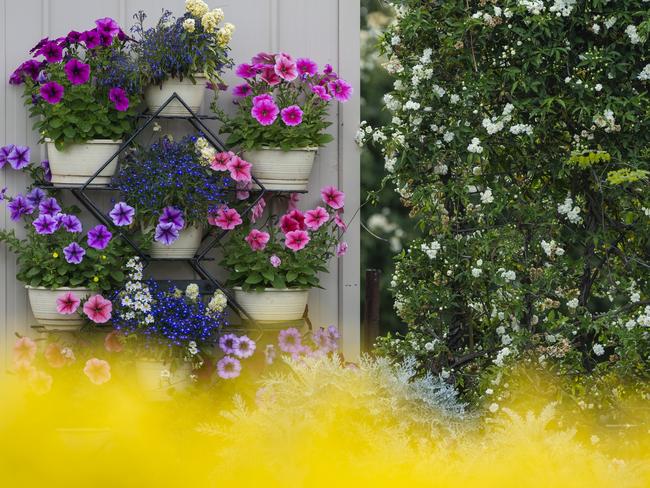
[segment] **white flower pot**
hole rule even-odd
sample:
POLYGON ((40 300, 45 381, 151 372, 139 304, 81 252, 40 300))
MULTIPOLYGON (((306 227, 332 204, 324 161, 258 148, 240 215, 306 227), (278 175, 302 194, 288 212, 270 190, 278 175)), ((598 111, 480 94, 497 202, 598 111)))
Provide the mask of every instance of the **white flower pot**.
POLYGON ((263 148, 244 152, 243 158, 252 164, 252 173, 264 187, 270 190, 288 190, 299 191, 306 190, 316 154, 318 148, 293 149, 288 151, 272 148, 263 148))
MULTIPOLYGON (((103 140, 101 139, 88 141, 82 144, 72 144, 60 151, 55 146, 53 141, 46 139, 46 143, 53 184, 85 184, 89 179, 119 148, 122 141, 103 140)), ((108 184, 116 171, 118 158, 116 157, 90 184, 108 184)))
POLYGON ((151 401, 163 401, 171 399, 170 390, 182 391, 186 389, 191 382, 191 367, 187 364, 183 364, 180 368, 176 368, 172 370, 171 366, 163 361, 138 359, 135 366, 137 383, 151 401))
POLYGON ((26 286, 29 300, 33 314, 38 324, 42 326, 47 330, 72 331, 79 330, 84 323, 84 319, 77 313, 69 315, 65 315, 57 313, 57 307, 56 300, 63 294, 69 291, 73 292, 81 301, 91 295, 90 289, 80 287, 74 288, 63 287, 56 289, 50 289, 42 287, 36 287, 26 286))
POLYGON ((191 227, 181 230, 178 239, 169 246, 156 241, 153 242, 150 252, 150 256, 158 259, 163 258, 188 259, 194 257, 201 244, 203 237, 203 229, 198 227, 191 227))
MULTIPOLYGON (((196 115, 199 111, 202 104, 206 87, 207 78, 202 75, 195 75, 196 85, 192 80, 185 76, 182 81, 175 78, 171 78, 163 82, 162 85, 150 85, 145 90, 145 100, 151 113, 155 113, 174 92, 186 103, 196 115)), ((178 100, 174 99, 165 108, 160 115, 173 116, 179 115, 183 117, 190 114, 178 100)))
POLYGON ((246 311, 253 320, 263 323, 277 323, 277 322, 298 320, 303 317, 308 299, 309 289, 279 289, 267 288, 263 291, 245 291, 240 287, 234 287, 235 298, 240 306, 246 311))

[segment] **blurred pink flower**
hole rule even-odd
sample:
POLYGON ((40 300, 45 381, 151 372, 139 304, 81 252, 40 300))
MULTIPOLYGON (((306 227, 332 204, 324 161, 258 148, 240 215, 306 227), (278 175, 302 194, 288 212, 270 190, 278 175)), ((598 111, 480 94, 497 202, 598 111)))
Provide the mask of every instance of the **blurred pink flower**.
POLYGON ((333 186, 328 186, 321 189, 321 194, 323 201, 333 209, 340 209, 344 206, 345 194, 333 186))
POLYGON ((96 358, 92 358, 87 361, 83 370, 84 374, 88 377, 91 382, 96 385, 100 385, 107 382, 111 379, 111 370, 110 365, 107 361, 96 358))
POLYGON ((123 336, 119 331, 115 330, 106 335, 104 341, 104 345, 105 349, 109 352, 113 352, 118 353, 122 351, 124 347, 123 336))
POLYGON ((252 229, 248 235, 246 236, 245 240, 249 245, 253 251, 258 251, 263 250, 266 246, 271 236, 266 232, 261 231, 257 229, 252 229))
POLYGON ((281 260, 277 255, 273 254, 269 259, 271 265, 275 268, 279 267, 280 266, 282 261, 281 260))
POLYGON ((76 358, 71 348, 63 347, 57 343, 50 343, 45 349, 44 356, 50 366, 54 368, 61 368, 74 362, 76 358))
POLYGON ((348 244, 344 241, 337 244, 336 249, 336 253, 337 257, 341 257, 345 255, 348 249, 348 244))
POLYGON ((248 199, 250 195, 250 191, 249 191, 252 187, 252 181, 243 182, 239 180, 236 185, 237 190, 236 193, 236 198, 239 200, 244 200, 248 199))
POLYGON ((266 202, 264 198, 261 198, 256 205, 252 208, 251 213, 251 217, 250 219, 253 223, 259 219, 262 215, 266 206, 266 202))
POLYGON ((251 86, 246 83, 238 85, 236 85, 233 89, 233 96, 241 98, 243 98, 247 97, 251 95, 253 91, 251 87, 251 86))
POLYGON ((111 319, 112 305, 111 301, 106 299, 100 295, 94 295, 84 304, 83 311, 88 317, 92 321, 99 324, 108 322, 111 319))
POLYGON ((253 65, 244 63, 238 65, 235 72, 238 77, 243 78, 251 78, 255 77, 257 73, 253 65))
POLYGON ((74 314, 77 310, 80 304, 80 300, 73 292, 69 291, 59 296, 56 300, 57 308, 57 312, 60 314, 67 315, 74 314))
POLYGON ((302 250, 309 243, 310 239, 309 234, 305 231, 299 230, 295 230, 289 232, 285 234, 285 243, 286 247, 296 252, 302 250))
POLYGON ((297 209, 297 203, 299 202, 300 198, 300 194, 298 193, 291 193, 289 197, 288 204, 288 210, 291 211, 297 209))
POLYGON ((343 220, 341 216, 341 212, 337 212, 335 215, 334 220, 335 224, 341 229, 345 232, 348 228, 346 223, 343 220))
POLYGON ((51 375, 43 371, 34 370, 29 374, 28 379, 28 384, 30 388, 35 394, 40 395, 44 395, 50 391, 53 383, 53 379, 51 375))
POLYGON ((12 348, 13 357, 14 363, 22 363, 31 364, 34 359, 36 355, 37 350, 37 346, 35 342, 28 337, 24 336, 16 340, 12 348))
POLYGON ((318 229, 329 220, 329 215, 324 208, 320 206, 312 210, 307 211, 305 214, 305 225, 311 230, 316 230, 318 229))

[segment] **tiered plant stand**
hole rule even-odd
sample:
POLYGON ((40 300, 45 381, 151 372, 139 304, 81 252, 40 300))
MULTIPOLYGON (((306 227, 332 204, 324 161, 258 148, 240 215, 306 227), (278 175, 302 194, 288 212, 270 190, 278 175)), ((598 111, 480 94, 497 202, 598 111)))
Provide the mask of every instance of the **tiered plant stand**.
MULTIPOLYGON (((261 327, 237 301, 227 288, 206 268, 205 263, 215 259, 207 256, 230 231, 222 229, 214 235, 207 235, 193 258, 155 258, 148 255, 121 227, 115 226, 110 218, 93 200, 91 192, 98 191, 113 192, 118 190, 111 184, 95 184, 95 180, 100 173, 134 143, 136 139, 150 124, 159 119, 187 121, 197 131, 201 133, 212 146, 219 151, 228 150, 223 142, 204 122, 217 117, 196 114, 177 93, 173 93, 155 113, 144 113, 138 116, 143 121, 135 131, 126 139, 115 153, 83 184, 53 184, 43 185, 47 189, 68 191, 102 224, 108 227, 129 245, 141 259, 145 268, 153 262, 186 263, 199 276, 201 280, 157 280, 171 282, 180 288, 190 283, 198 284, 201 295, 208 295, 219 289, 224 293, 228 300, 228 305, 241 317, 244 327, 257 329, 261 336, 264 332, 280 330, 285 327, 295 325, 306 326, 310 331, 312 327, 306 310, 302 320, 261 327), (188 115, 161 115, 162 111, 175 99, 187 110, 188 115)), ((255 186, 250 192, 254 195, 252 201, 240 215, 245 217, 266 194, 295 193, 305 193, 305 191, 285 190, 267 190, 258 179, 252 176, 255 186)), ((237 190, 234 186, 225 189, 225 196, 234 195, 237 190)))

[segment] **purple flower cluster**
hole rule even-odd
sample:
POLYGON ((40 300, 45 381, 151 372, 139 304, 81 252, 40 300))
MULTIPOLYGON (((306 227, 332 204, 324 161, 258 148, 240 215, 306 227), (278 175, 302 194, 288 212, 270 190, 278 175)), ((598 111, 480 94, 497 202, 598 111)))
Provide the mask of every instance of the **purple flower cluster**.
POLYGON ((18 146, 11 144, 0 148, 0 168, 3 168, 8 162, 12 168, 16 170, 20 170, 30 165, 30 148, 26 146, 18 146))
POLYGON ((238 377, 242 368, 240 360, 249 358, 254 354, 256 347, 256 343, 246 335, 238 337, 236 334, 229 333, 222 336, 219 340, 219 347, 226 355, 217 362, 217 372, 218 376, 224 379, 230 379, 238 377))

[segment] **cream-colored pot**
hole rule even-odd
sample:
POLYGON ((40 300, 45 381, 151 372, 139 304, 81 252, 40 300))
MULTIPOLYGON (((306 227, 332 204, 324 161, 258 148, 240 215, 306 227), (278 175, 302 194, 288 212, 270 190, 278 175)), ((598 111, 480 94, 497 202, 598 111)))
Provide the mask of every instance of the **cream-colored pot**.
POLYGON ((149 399, 153 401, 163 401, 171 399, 170 390, 182 391, 186 389, 191 382, 190 374, 192 370, 188 364, 184 364, 179 368, 172 370, 169 364, 162 361, 140 359, 136 361, 136 376, 138 384, 149 399))
MULTIPOLYGON (((46 139, 48 157, 53 184, 85 184, 89 179, 119 148, 123 141, 102 140, 104 139, 91 140, 81 144, 72 144, 59 151, 51 139, 46 139)), ((90 184, 108 184, 116 171, 118 156, 101 172, 90 184)))
POLYGON ((285 321, 297 320, 303 317, 308 299, 309 289, 281 289, 267 288, 263 291, 245 291, 240 287, 234 287, 235 298, 240 306, 248 313, 253 320, 263 323, 275 323, 285 321))
POLYGON ((275 148, 264 148, 244 152, 243 158, 252 164, 252 173, 267 190, 286 190, 301 191, 307 188, 315 157, 318 148, 304 148, 285 151, 275 148))
POLYGON ((79 330, 84 323, 84 319, 77 313, 69 315, 64 315, 57 312, 57 298, 69 291, 73 292, 78 299, 83 300, 91 295, 91 290, 86 288, 78 287, 72 288, 64 287, 56 289, 50 289, 42 287, 36 287, 26 286, 29 300, 33 314, 38 324, 42 326, 47 330, 72 331, 79 330))
POLYGON ((150 256, 154 258, 167 258, 186 259, 193 258, 198 250, 201 244, 203 236, 203 229, 198 227, 189 227, 180 231, 178 239, 169 246, 159 242, 154 241, 150 251, 150 256))
MULTIPOLYGON (((185 76, 182 81, 175 78, 171 78, 163 82, 162 85, 150 85, 145 90, 145 100, 151 113, 155 113, 174 92, 186 103, 195 114, 199 112, 202 104, 206 88, 207 77, 201 75, 195 75, 196 85, 192 80, 185 76)), ((185 116, 190 115, 186 109, 178 100, 174 99, 164 108, 160 115, 173 116, 185 116)))

